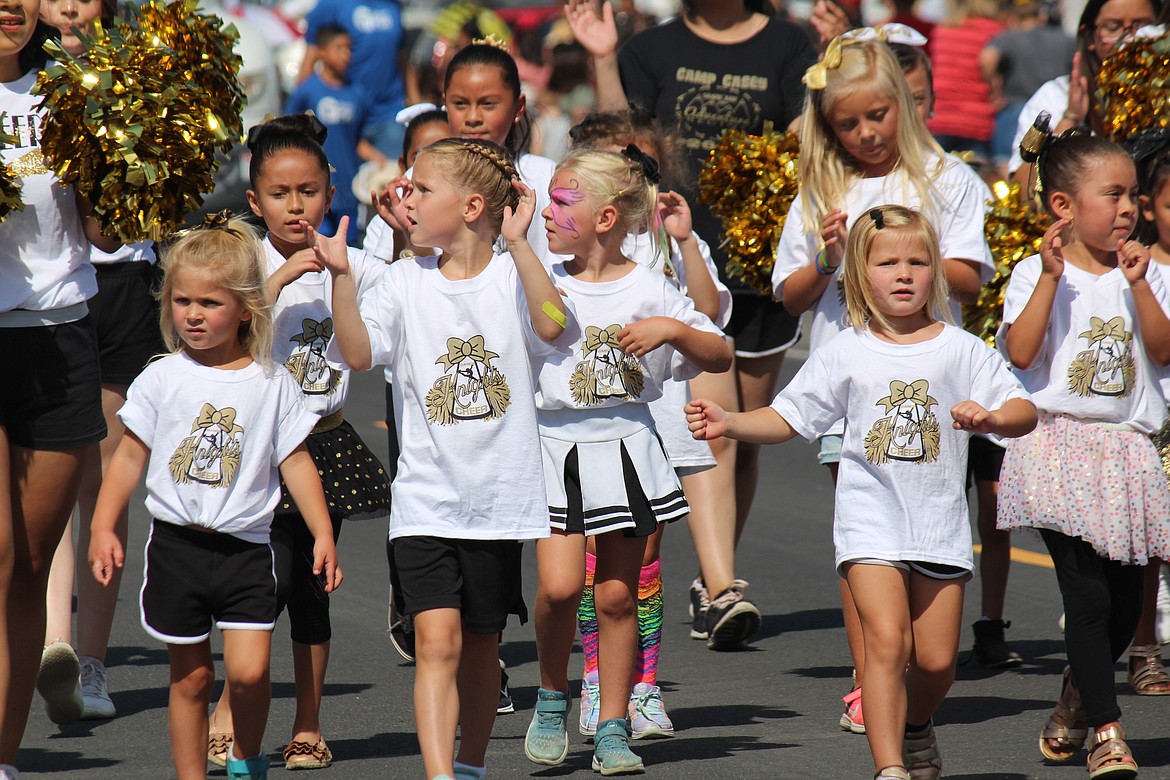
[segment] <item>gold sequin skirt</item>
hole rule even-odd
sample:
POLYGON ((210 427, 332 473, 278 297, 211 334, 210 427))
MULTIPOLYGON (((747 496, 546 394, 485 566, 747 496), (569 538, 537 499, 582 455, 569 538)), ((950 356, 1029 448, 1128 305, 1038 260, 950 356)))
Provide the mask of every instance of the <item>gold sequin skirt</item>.
POLYGON ((1042 412, 1036 430, 1023 438, 1008 440, 1000 479, 997 526, 1001 529, 1045 528, 1088 541, 1101 556, 1128 564, 1144 565, 1151 556, 1164 559, 1170 554, 1170 492, 1159 456, 1148 435, 1130 430, 1042 412))
MULTIPOLYGON (((304 443, 318 470, 330 515, 338 519, 360 520, 388 517, 390 508, 390 482, 385 468, 347 421, 327 431, 311 433, 304 443)), ((275 511, 275 515, 300 514, 282 478, 280 500, 275 511)))

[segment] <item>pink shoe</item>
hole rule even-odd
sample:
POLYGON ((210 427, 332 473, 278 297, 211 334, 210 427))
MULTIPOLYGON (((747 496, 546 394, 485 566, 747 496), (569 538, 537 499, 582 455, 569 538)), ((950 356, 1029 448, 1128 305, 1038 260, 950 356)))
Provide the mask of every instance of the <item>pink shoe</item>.
POLYGON ((866 734, 862 706, 862 689, 859 687, 854 689, 844 696, 845 710, 840 719, 839 724, 842 730, 851 732, 855 734, 866 734))

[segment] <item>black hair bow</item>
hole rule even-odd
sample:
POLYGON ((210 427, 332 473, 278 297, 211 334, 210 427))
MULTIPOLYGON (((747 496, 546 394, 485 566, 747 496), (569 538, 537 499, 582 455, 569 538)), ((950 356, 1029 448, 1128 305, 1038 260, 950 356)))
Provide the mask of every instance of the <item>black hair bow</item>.
POLYGON ((658 161, 651 156, 646 154, 637 145, 630 143, 622 150, 621 154, 632 162, 640 166, 646 180, 652 184, 658 184, 661 179, 658 161))

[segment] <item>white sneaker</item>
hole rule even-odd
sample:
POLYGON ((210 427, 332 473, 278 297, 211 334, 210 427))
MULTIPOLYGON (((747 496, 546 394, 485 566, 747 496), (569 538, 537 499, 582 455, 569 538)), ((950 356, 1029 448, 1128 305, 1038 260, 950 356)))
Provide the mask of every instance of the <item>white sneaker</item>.
POLYGON ((82 719, 87 720, 107 719, 115 717, 116 710, 108 691, 108 679, 106 666, 99 659, 89 656, 81 656, 80 661, 81 668, 80 679, 84 705, 82 719))
POLYGON ((1160 566, 1156 605, 1155 630, 1157 641, 1162 644, 1170 644, 1170 581, 1170 566, 1164 563, 1160 566))
POLYGON ((38 674, 36 688, 45 701, 47 715, 52 722, 59 725, 75 722, 83 716, 84 704, 80 681, 80 664, 76 653, 67 642, 56 640, 44 648, 38 674))
POLYGON ((659 687, 645 683, 638 683, 633 689, 629 703, 629 719, 631 726, 631 739, 641 739, 657 737, 670 737, 674 735, 674 727, 666 712, 659 687))
POLYGON ((579 722, 579 732, 584 736, 594 736, 596 732, 599 718, 600 698, 598 671, 592 671, 583 676, 581 687, 579 722))
POLYGON ((19 780, 20 774, 15 766, 4 764, 0 764, 0 780, 19 780))

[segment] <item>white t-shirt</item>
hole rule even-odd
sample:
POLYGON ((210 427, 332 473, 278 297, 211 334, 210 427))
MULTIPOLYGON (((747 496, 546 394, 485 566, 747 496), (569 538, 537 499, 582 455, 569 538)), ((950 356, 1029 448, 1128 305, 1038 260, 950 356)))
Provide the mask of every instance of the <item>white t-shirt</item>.
POLYGON ((1018 117, 1016 131, 1012 143, 1011 156, 1008 167, 1009 173, 1013 173, 1024 164, 1018 148, 1024 135, 1033 124, 1040 112, 1047 111, 1051 117, 1051 127, 1055 127, 1067 110, 1070 87, 1070 76, 1066 75, 1051 80, 1042 85, 1024 105, 1018 117))
MULTIPOLYGON (((547 267, 571 258, 551 253, 548 247, 548 241, 541 213, 550 204, 549 185, 556 166, 554 161, 538 155, 523 152, 515 161, 522 183, 533 189, 536 199, 534 216, 527 233, 527 238, 535 253, 547 267)), ((394 252, 393 229, 376 213, 366 230, 363 246, 366 252, 386 262, 393 262, 396 258, 394 252)), ((413 166, 405 175, 412 176, 413 166)))
MULTIPOLYGON (((680 468, 714 465, 715 461, 709 444, 695 439, 691 436, 683 408, 691 399, 688 383, 675 381, 668 378, 663 384, 661 397, 649 403, 650 412, 660 437, 673 467, 680 468)), ((624 256, 655 272, 666 273, 666 268, 660 257, 654 253, 648 233, 627 235, 623 241, 621 249, 624 256)), ((731 315, 733 300, 730 290, 720 281, 707 243, 692 231, 710 276, 718 293, 719 311, 714 323, 721 328, 726 327, 731 315)), ((688 292, 685 266, 676 244, 672 241, 671 265, 675 275, 669 278, 685 296, 688 292)))
MULTIPOLYGON (((333 334, 332 303, 332 275, 326 271, 305 274, 282 289, 274 305, 274 327, 273 360, 285 366, 303 391, 306 405, 311 411, 323 417, 343 408, 347 396, 350 378, 350 370, 329 365, 324 353, 333 334)), ((382 279, 389 267, 357 249, 349 248, 348 257, 359 298, 382 279)), ((264 241, 270 275, 287 262, 266 237, 264 241)))
POLYGON ((130 244, 123 244, 112 253, 108 253, 96 247, 90 246, 91 262, 95 265, 115 265, 129 262, 144 261, 153 264, 157 262, 157 258, 152 241, 143 241, 130 244))
MULTIPOLYGON (((1158 383, 1164 371, 1151 362, 1140 340, 1134 338, 1139 328, 1130 287, 1120 267, 1098 277, 1066 262, 1059 280, 1044 341, 1033 366, 1026 370, 1015 368, 1017 376, 1032 395, 1038 409, 1088 420, 1129 425, 1140 432, 1149 433, 1160 429, 1168 411, 1158 383)), ((1003 322, 995 339, 1006 359, 1006 330, 1025 308, 1041 275, 1042 263, 1039 254, 1021 260, 1012 272, 1004 299, 1003 322)), ((1161 273, 1147 273, 1147 282, 1163 309, 1170 309, 1170 299, 1161 273)))
POLYGON ((182 352, 151 362, 132 384, 118 418, 151 449, 146 478, 146 508, 154 518, 177 525, 204 527, 254 543, 267 543, 272 516, 279 499, 279 466, 306 438, 319 418, 306 409, 299 389, 287 371, 278 366, 267 369, 255 362, 241 370, 222 370, 201 365, 182 352))
POLYGON ((90 247, 76 203, 74 189, 60 186, 57 177, 46 168, 40 150, 42 109, 36 107, 42 98, 29 93, 37 77, 37 71, 31 71, 14 82, 0 83, 0 129, 17 138, 17 146, 0 148, 0 160, 15 170, 25 208, 9 214, 0 227, 0 314, 16 309, 49 311, 83 303, 97 292, 95 273, 90 261, 90 247))
POLYGON ((1010 399, 1028 396, 1001 357, 975 336, 947 324, 939 335, 923 343, 902 345, 884 342, 867 331, 850 328, 815 350, 790 384, 773 400, 772 407, 806 440, 823 435, 840 419, 846 420, 835 500, 834 540, 836 565, 863 558, 931 562, 972 569, 972 547, 965 487, 969 433, 953 430, 949 409, 963 400, 973 400, 992 411, 1010 399))
MULTIPOLYGON (((393 485, 389 537, 422 536, 468 539, 534 539, 548 536, 549 526, 534 395, 539 362, 558 353, 534 332, 515 262, 507 253, 494 257, 485 270, 472 279, 454 281, 442 276, 435 256, 401 260, 391 265, 384 279, 361 298, 361 312, 370 337, 374 365, 386 365, 393 388, 395 421, 402 448, 393 485)), ((341 358, 335 342, 327 353, 333 361, 341 358)))
POLYGON ((661 397, 664 380, 686 381, 702 371, 680 352, 665 344, 639 358, 624 353, 618 344, 617 335, 627 324, 658 316, 670 317, 694 328, 722 336, 722 332, 704 315, 695 310, 692 302, 661 274, 632 263, 629 272, 618 280, 588 283, 571 276, 563 264, 553 267, 552 281, 571 300, 579 327, 572 333, 571 354, 559 360, 544 362, 538 377, 537 407, 541 410, 570 409, 599 409, 631 403, 648 403, 661 397))
MULTIPOLYGON (((1162 394, 1165 401, 1170 405, 1170 368, 1162 368, 1159 372, 1159 382, 1162 394)), ((1150 260, 1150 267, 1155 270, 1161 277, 1163 286, 1170 290, 1170 265, 1160 263, 1155 260, 1150 260)))

